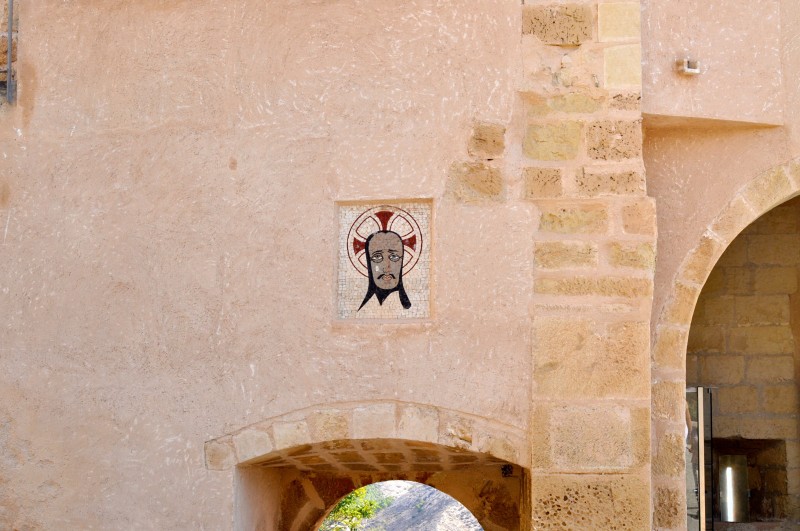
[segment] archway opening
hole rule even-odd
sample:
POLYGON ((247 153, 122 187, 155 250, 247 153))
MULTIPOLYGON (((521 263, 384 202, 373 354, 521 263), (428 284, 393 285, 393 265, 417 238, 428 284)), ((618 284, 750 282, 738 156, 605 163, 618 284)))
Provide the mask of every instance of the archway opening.
MULTIPOLYGON (((744 529, 762 522, 774 525, 779 522, 794 528, 800 521, 800 440, 798 418, 798 386, 800 370, 800 292, 797 287, 800 274, 800 201, 799 197, 775 207, 748 226, 727 248, 713 269, 699 296, 689 332, 686 361, 686 382, 688 387, 711 388, 709 452, 705 452, 705 494, 710 500, 706 521, 714 520, 716 529, 744 529), (741 482, 738 496, 734 483, 741 482)), ((689 530, 699 518, 699 507, 694 507, 688 490, 689 530)), ((698 460, 687 455, 687 483, 694 481, 698 460)))
POLYGON ((348 531, 352 530, 371 531, 398 529, 447 529, 455 531, 479 531, 483 529, 477 519, 466 507, 453 497, 433 487, 412 481, 391 480, 372 484, 357 489, 340 500, 325 518, 319 527, 319 531, 348 531))

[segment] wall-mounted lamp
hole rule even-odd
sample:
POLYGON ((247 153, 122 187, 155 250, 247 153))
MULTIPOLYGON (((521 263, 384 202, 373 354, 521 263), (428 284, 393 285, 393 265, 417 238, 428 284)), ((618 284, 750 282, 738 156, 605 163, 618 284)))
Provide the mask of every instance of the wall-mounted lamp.
POLYGON ((693 76, 701 73, 700 69, 700 65, 699 61, 693 59, 685 58, 676 60, 676 69, 680 74, 693 76))

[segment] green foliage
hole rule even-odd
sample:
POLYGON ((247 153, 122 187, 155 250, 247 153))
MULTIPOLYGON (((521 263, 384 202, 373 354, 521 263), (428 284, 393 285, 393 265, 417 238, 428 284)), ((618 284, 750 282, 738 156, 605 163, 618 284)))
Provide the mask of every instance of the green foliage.
POLYGON ((354 531, 360 528, 362 521, 372 517, 379 510, 391 504, 394 499, 384 496, 379 489, 369 486, 357 489, 346 496, 337 504, 322 524, 319 531, 354 531))

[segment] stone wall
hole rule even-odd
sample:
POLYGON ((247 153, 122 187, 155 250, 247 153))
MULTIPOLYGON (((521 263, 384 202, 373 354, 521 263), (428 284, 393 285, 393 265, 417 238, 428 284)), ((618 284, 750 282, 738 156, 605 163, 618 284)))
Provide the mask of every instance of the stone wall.
MULTIPOLYGON (((797 297, 798 269, 800 265, 800 200, 791 200, 760 217, 730 244, 711 273, 700 295, 689 333, 687 359, 687 384, 717 387, 713 420, 714 436, 722 438, 775 439, 786 441, 786 471, 771 471, 766 480, 776 492, 780 483, 788 487, 789 496, 766 509, 767 516, 800 518, 800 442, 798 438, 798 398, 796 372, 800 362, 796 335, 800 314, 797 297)), ((754 482, 758 475, 753 468, 754 482)))

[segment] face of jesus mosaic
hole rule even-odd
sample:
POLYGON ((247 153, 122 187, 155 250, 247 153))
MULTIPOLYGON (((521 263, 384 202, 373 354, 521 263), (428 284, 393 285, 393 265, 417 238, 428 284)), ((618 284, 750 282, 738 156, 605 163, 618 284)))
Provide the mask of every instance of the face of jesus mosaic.
POLYGON ((404 255, 402 238, 397 233, 385 230, 374 233, 367 238, 365 246, 369 281, 368 290, 359 310, 374 296, 378 299, 379 304, 383 304, 384 300, 393 292, 398 291, 401 303, 405 309, 411 308, 411 304, 402 284, 403 256, 404 255))

